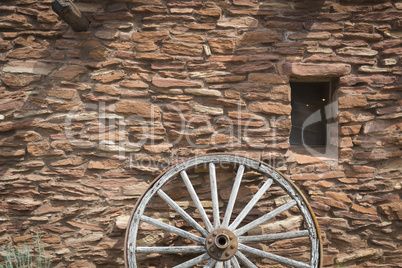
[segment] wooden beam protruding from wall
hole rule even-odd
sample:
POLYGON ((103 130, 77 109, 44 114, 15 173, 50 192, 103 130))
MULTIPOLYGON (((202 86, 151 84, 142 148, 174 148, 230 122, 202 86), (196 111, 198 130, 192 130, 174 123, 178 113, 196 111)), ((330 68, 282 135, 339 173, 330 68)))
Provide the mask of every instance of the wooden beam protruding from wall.
POLYGON ((52 3, 52 8, 55 13, 64 21, 72 27, 74 31, 79 31, 77 32, 86 31, 89 27, 90 22, 89 20, 85 15, 80 12, 80 11, 74 3, 70 0, 54 0, 52 3))

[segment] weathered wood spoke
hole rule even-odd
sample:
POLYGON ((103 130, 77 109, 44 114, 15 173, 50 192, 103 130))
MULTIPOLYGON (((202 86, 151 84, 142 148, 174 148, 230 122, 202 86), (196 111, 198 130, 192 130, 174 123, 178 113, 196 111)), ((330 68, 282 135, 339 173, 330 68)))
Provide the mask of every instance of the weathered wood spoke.
POLYGON ((236 256, 234 257, 230 260, 230 264, 234 267, 232 268, 240 268, 240 265, 238 261, 236 256))
POLYGON ((209 260, 204 267, 205 268, 211 268, 215 267, 215 266, 217 262, 216 260, 211 258, 210 260, 209 258, 209 260))
POLYGON ((230 230, 235 230, 237 227, 247 215, 250 211, 255 205, 265 192, 266 192, 273 182, 273 180, 272 179, 268 179, 253 197, 246 206, 237 217, 229 227, 230 230))
POLYGON ((302 230, 300 231, 296 231, 284 233, 268 234, 264 235, 248 236, 242 236, 238 237, 238 239, 240 243, 261 242, 273 240, 280 240, 294 238, 302 237, 306 237, 310 234, 308 230, 302 230))
POLYGON ((247 246, 243 244, 239 244, 239 249, 245 252, 262 257, 268 259, 272 260, 288 265, 299 268, 310 268, 310 265, 297 261, 287 258, 279 256, 278 255, 267 252, 257 249, 247 246))
POLYGON ((239 251, 236 254, 236 255, 239 259, 246 267, 251 268, 259 268, 254 264, 243 254, 239 251))
POLYGON ((178 246, 174 247, 138 247, 136 248, 136 252, 141 253, 165 253, 169 254, 180 253, 201 253, 205 252, 205 247, 203 246, 178 246))
POLYGON ((296 202, 297 201, 293 200, 279 207, 259 218, 242 227, 238 229, 233 232, 237 235, 241 235, 254 228, 263 223, 268 221, 273 218, 285 211, 296 205, 296 202))
POLYGON ((184 171, 183 170, 180 174, 187 188, 194 203, 197 208, 206 227, 209 232, 213 231, 213 227, 200 201, 198 196, 195 191, 193 186, 190 181, 186 172, 184 171))
POLYGON ((187 213, 176 203, 165 193, 161 190, 160 190, 156 193, 167 203, 177 212, 191 225, 201 234, 205 237, 208 236, 208 232, 200 225, 187 213))
POLYGON ((205 253, 201 255, 183 263, 175 266, 172 268, 183 268, 192 267, 198 264, 203 262, 204 261, 209 259, 210 258, 208 254, 206 253, 205 253))
POLYGON ((240 165, 236 174, 235 180, 233 186, 225 213, 224 218, 222 223, 222 227, 227 228, 229 224, 230 218, 231 218, 236 199, 240 186, 241 181, 244 173, 244 169, 245 169, 244 165, 240 165))
POLYGON ((166 230, 167 231, 172 232, 180 236, 184 237, 201 244, 205 244, 205 238, 200 237, 188 232, 184 230, 168 224, 162 222, 143 215, 142 217, 141 215, 141 220, 148 223, 166 230))
POLYGON ((218 195, 217 188, 216 174, 215 165, 214 163, 210 163, 209 165, 210 181, 211 191, 212 203, 213 211, 214 229, 219 228, 220 224, 219 207, 218 195))

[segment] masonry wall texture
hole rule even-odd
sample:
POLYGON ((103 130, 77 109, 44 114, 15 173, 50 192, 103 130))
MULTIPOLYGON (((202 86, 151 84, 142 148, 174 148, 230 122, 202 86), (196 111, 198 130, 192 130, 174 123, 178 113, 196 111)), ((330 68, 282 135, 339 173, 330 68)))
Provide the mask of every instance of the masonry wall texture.
POLYGON ((159 172, 180 158, 215 152, 232 152, 263 160, 278 167, 302 189, 316 213, 324 241, 324 267, 401 267, 402 215, 401 191, 402 143, 401 57, 402 53, 402 2, 383 0, 329 0, 325 1, 281 0, 212 0, 208 1, 142 0, 76 0, 76 4, 92 21, 87 32, 75 32, 50 9, 51 0, 1 0, 0 8, 0 244, 19 244, 32 242, 35 232, 39 234, 56 267, 122 267, 125 228, 135 202, 159 172), (337 81, 339 139, 338 158, 322 160, 292 148, 289 143, 291 106, 289 81, 294 79, 314 81, 333 79, 337 81))

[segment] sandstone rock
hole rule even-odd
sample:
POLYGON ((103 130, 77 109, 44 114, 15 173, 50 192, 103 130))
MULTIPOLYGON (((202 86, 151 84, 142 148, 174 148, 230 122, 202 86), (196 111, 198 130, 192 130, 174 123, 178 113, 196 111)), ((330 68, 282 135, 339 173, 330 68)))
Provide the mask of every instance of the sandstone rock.
POLYGON ((222 54, 232 54, 234 50, 235 44, 231 39, 224 40, 222 39, 212 39, 208 41, 209 46, 210 46, 213 53, 222 54))
POLYGON ((374 208, 369 207, 369 208, 364 207, 354 204, 353 204, 351 208, 353 210, 360 213, 368 214, 377 215, 377 210, 374 208))
POLYGON ((372 121, 365 123, 364 127, 363 128, 363 133, 365 134, 378 133, 392 133, 397 131, 402 128, 402 124, 395 121, 383 120, 380 120, 376 121, 372 121))
POLYGON ((396 79, 396 78, 392 76, 380 75, 371 75, 369 76, 344 76, 340 78, 340 84, 343 85, 351 86, 360 83, 366 83, 370 85, 387 85, 395 83, 396 79))
POLYGON ((336 263, 343 263, 357 259, 366 257, 371 256, 376 254, 378 252, 374 249, 358 249, 353 252, 354 253, 349 254, 343 253, 344 254, 339 254, 336 258, 336 263))
POLYGON ((139 116, 143 118, 153 118, 155 119, 160 117, 160 108, 156 106, 147 103, 135 101, 123 100, 116 104, 114 111, 118 113, 129 114, 131 114, 139 116))
POLYGON ((310 30, 315 31, 334 31, 343 30, 344 26, 340 23, 332 22, 315 22, 311 25, 310 30))
POLYGON ((239 17, 235 18, 227 17, 223 17, 217 21, 217 26, 221 27, 230 28, 257 28, 258 24, 258 22, 255 18, 249 17, 239 17))
POLYGON ((86 68, 84 67, 74 65, 70 65, 70 66, 63 67, 52 75, 55 77, 62 78, 69 80, 73 79, 74 78, 80 74, 82 74, 86 73, 86 68))
POLYGON ((6 64, 3 69, 3 72, 18 73, 25 73, 41 75, 47 75, 51 73, 56 67, 55 65, 38 61, 29 60, 25 61, 21 61, 15 60, 17 61, 12 61, 6 64))
POLYGON ((268 114, 286 115, 290 115, 291 111, 291 107, 290 105, 286 105, 274 102, 254 102, 249 105, 249 110, 253 112, 268 114))
POLYGON ((231 71, 236 74, 245 74, 253 72, 257 72, 271 69, 275 66, 270 62, 255 62, 253 63, 248 63, 232 68, 232 70, 231 71))
POLYGON ((244 33, 237 41, 237 45, 240 46, 248 46, 267 43, 271 43, 282 40, 282 36, 281 36, 274 32, 268 31, 251 31, 244 33))
POLYGON ((213 115, 213 116, 218 115, 223 115, 223 110, 222 108, 218 108, 206 106, 204 106, 196 102, 191 102, 190 104, 193 110, 200 113, 204 114, 213 115))
POLYGON ((6 122, 0 123, 0 132, 5 132, 7 131, 20 129, 29 128, 35 127, 37 124, 35 121, 29 120, 27 121, 22 121, 6 122))
POLYGON ((205 8, 207 9, 202 9, 195 12, 195 14, 202 16, 221 17, 222 10, 218 8, 205 8))
POLYGON ((383 36, 379 34, 375 33, 352 33, 346 32, 344 33, 343 34, 344 38, 351 39, 355 39, 371 41, 378 41, 384 38, 383 37, 383 36))
POLYGON ((346 48, 341 48, 336 50, 337 53, 341 55, 354 56, 367 56, 369 57, 374 56, 378 54, 378 52, 369 48, 350 47, 344 47, 346 48))
POLYGON ((378 12, 373 12, 361 14, 358 14, 354 19, 354 21, 363 21, 370 22, 374 21, 381 22, 385 22, 394 20, 400 18, 402 14, 402 11, 396 10, 398 11, 392 10, 388 11, 378 12))
POLYGON ((213 90, 200 88, 188 88, 183 91, 187 94, 190 94, 200 96, 206 96, 217 97, 221 97, 222 95, 222 93, 221 92, 217 90, 213 90))
POLYGON ((22 59, 35 59, 44 58, 49 56, 49 51, 46 49, 23 48, 16 48, 18 49, 14 49, 11 53, 9 53, 7 57, 11 58, 22 59))
POLYGON ((103 83, 107 83, 114 82, 120 80, 124 78, 126 74, 123 72, 118 71, 118 72, 111 71, 109 72, 101 73, 97 73, 93 74, 92 79, 99 81, 103 83))
POLYGON ((251 82, 255 82, 269 84, 284 84, 288 83, 289 79, 287 76, 283 76, 274 74, 266 73, 252 73, 250 74, 249 75, 249 81, 251 82))
POLYGON ((29 85, 32 83, 41 81, 42 78, 41 75, 14 75, 6 74, 2 76, 1 79, 5 85, 12 87, 24 87, 29 85))
POLYGON ((193 56, 202 55, 203 50, 203 46, 200 44, 193 44, 178 42, 164 42, 162 46, 162 52, 169 54, 176 55, 191 55, 193 56))
POLYGON ((240 6, 257 7, 259 4, 257 0, 234 0, 233 3, 235 5, 240 6))
POLYGON ((145 43, 159 41, 169 38, 169 32, 167 31, 145 31, 143 32, 134 32, 132 37, 133 39, 133 41, 138 42, 145 43))
POLYGON ((343 135, 355 135, 359 133, 361 129, 362 126, 360 125, 351 125, 349 126, 341 126, 340 134, 343 135))
POLYGON ((369 104, 368 103, 366 97, 363 95, 347 95, 349 96, 344 96, 339 98, 339 108, 343 109, 346 108, 365 107, 369 104))
POLYGON ((331 33, 329 32, 310 32, 308 33, 294 33, 289 35, 288 38, 291 40, 312 39, 325 40, 326 40, 330 38, 331 37, 331 33))
POLYGON ((113 169, 121 166, 122 164, 121 162, 112 160, 106 160, 102 161, 90 161, 88 165, 88 169, 106 170, 113 169))
POLYGON ((397 203, 393 203, 383 204, 378 207, 380 212, 384 215, 390 220, 402 220, 402 203, 400 202, 395 202, 397 203))
POLYGON ((152 78, 152 84, 157 87, 163 88, 180 87, 202 87, 202 83, 196 81, 184 80, 156 77, 156 76, 152 78))
POLYGON ((283 66, 284 73, 291 76, 308 77, 338 77, 350 74, 351 70, 351 66, 348 64, 332 63, 326 64, 316 63, 318 64, 310 63, 284 63, 283 66))
POLYGON ((316 201, 319 202, 323 203, 332 207, 335 207, 341 209, 348 209, 348 206, 343 203, 340 202, 327 197, 316 196, 312 196, 311 199, 316 201))

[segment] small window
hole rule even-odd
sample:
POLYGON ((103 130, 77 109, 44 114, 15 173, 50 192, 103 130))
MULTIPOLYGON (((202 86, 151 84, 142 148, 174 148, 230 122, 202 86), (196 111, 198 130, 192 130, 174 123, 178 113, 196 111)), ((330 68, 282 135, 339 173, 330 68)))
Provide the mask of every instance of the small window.
POLYGON ((291 104, 292 108, 291 117, 292 125, 290 137, 290 144, 293 146, 300 146, 304 145, 313 146, 327 146, 327 118, 333 117, 330 115, 325 115, 326 111, 325 107, 331 102, 331 82, 291 82, 291 104))

